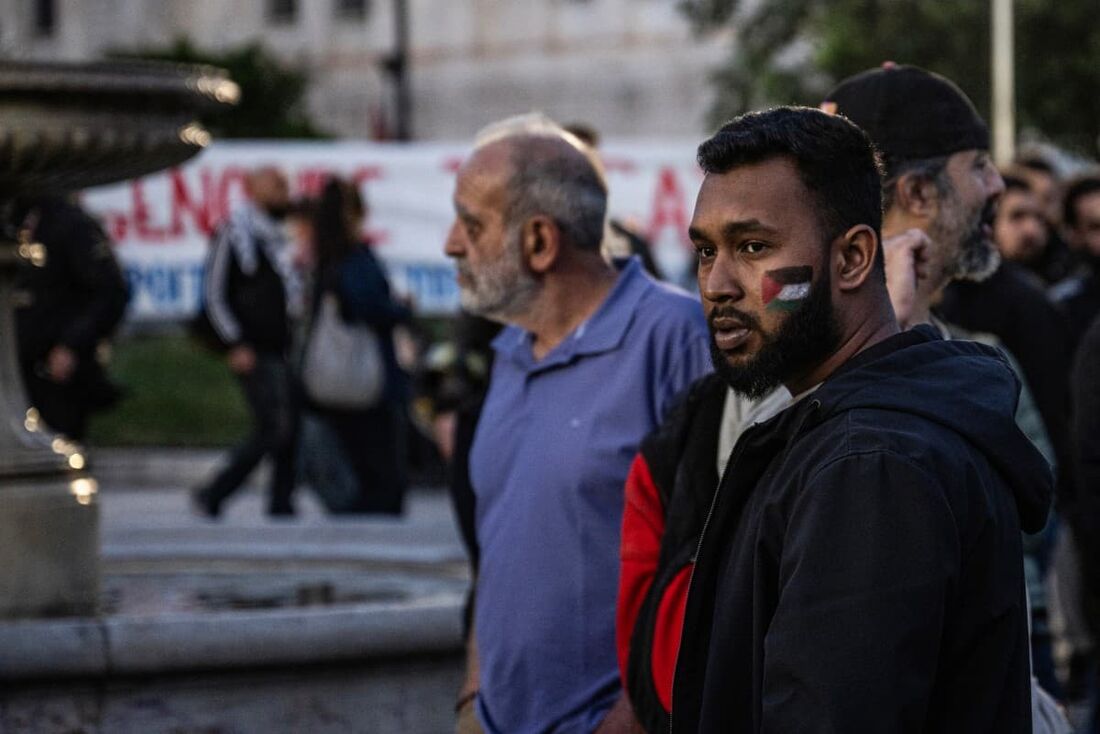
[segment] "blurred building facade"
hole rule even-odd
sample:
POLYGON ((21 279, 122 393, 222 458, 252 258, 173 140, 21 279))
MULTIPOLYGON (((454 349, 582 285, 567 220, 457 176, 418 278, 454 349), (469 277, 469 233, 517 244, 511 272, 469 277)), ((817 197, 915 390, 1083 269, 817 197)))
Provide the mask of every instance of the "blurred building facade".
POLYGON ((565 122, 585 121, 609 136, 697 136, 706 131, 705 113, 709 103, 708 72, 729 53, 728 37, 695 37, 673 0, 232 0, 94 0, 0 0, 0 54, 6 57, 66 60, 99 59, 106 51, 163 47, 184 36, 201 49, 219 51, 258 40, 279 58, 305 69, 312 79, 307 102, 317 126, 338 136, 388 138, 396 129, 396 84, 386 67, 397 51, 396 8, 403 3, 407 9, 411 131, 415 140, 467 139, 487 121, 537 108, 565 122))

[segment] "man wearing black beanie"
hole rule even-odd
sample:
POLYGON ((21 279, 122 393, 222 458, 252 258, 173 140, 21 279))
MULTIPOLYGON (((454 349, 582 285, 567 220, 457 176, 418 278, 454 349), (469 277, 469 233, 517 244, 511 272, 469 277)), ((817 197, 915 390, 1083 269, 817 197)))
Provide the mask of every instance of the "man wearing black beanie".
POLYGON ((888 277, 898 321, 904 327, 929 321, 932 299, 951 279, 983 280, 995 271, 1001 259, 992 240, 992 224, 997 200, 1005 186, 989 156, 989 129, 965 94, 950 80, 920 68, 888 63, 879 68, 865 71, 841 82, 820 106, 824 111, 845 116, 865 130, 882 155, 885 169, 883 193, 883 237, 888 239, 888 277))
MULTIPOLYGON (((1064 470, 1070 465, 1066 381, 1069 370, 1069 345, 1065 325, 1042 291, 1003 267, 992 237, 992 220, 1005 184, 988 156, 989 135, 987 126, 965 94, 950 80, 919 68, 890 63, 843 80, 820 106, 827 112, 843 115, 864 129, 882 154, 885 170, 883 190, 884 219, 882 227, 891 300, 901 327, 933 322, 945 337, 970 338, 975 334, 992 335, 1015 360, 1020 377, 1040 414, 1041 430, 1048 437, 1059 467, 1064 470)), ((1058 507, 1066 511, 1073 498, 1070 478, 1059 476, 1058 507)))
MULTIPOLYGON (((1063 324, 1041 291, 1004 269, 992 235, 992 221, 1005 184, 988 156, 989 134, 987 126, 965 94, 949 79, 922 69, 890 62, 842 81, 820 106, 829 113, 843 115, 863 128, 880 151, 884 161, 882 234, 891 300, 902 328, 930 322, 947 338, 996 338, 1001 349, 1011 353, 1027 404, 1038 408, 1039 416, 1017 414, 1017 421, 1032 441, 1040 445, 1048 438, 1059 468, 1069 465, 1066 377, 1068 373, 1068 351, 1063 324)), ((1037 639, 1036 671, 1045 687, 1057 691, 1046 638, 1041 634, 1037 639)), ((1058 483, 1060 507, 1065 510, 1068 479, 1064 474, 1058 483)), ((1036 597, 1037 614, 1046 615, 1043 600, 1036 597)))

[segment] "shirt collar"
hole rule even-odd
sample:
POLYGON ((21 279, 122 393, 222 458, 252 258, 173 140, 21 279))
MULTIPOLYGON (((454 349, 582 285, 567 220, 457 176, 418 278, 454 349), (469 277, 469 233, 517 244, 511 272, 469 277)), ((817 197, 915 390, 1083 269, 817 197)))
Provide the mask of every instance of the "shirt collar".
POLYGON ((497 354, 511 359, 528 372, 536 372, 567 363, 583 356, 598 354, 618 348, 634 318, 637 306, 650 282, 637 256, 613 262, 620 272, 613 287, 594 314, 575 328, 566 338, 541 360, 535 361, 531 348, 533 334, 516 326, 506 327, 494 340, 492 345, 497 354))

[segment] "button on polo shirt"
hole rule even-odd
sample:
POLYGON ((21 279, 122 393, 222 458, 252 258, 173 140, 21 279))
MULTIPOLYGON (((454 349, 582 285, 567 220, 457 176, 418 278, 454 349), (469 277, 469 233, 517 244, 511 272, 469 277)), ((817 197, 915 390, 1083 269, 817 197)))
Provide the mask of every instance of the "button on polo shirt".
POLYGON ((475 625, 480 663, 479 717, 488 733, 591 732, 619 695, 614 629, 625 477, 641 439, 658 425, 673 398, 697 378, 710 371, 709 339, 700 304, 685 292, 652 280, 634 257, 624 265, 610 293, 595 314, 541 360, 533 358, 531 334, 514 326, 504 329, 493 343, 496 354, 490 387, 471 452, 470 469, 477 500, 476 523, 481 556, 477 586, 475 625))

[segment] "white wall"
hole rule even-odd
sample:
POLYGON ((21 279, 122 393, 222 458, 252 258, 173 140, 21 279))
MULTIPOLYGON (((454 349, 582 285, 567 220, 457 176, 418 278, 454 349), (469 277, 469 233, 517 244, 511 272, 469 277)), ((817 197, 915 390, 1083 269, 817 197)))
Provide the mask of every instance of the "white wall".
MULTIPOLYGON (((413 130, 418 139, 465 139, 494 118, 538 108, 565 121, 587 121, 607 136, 699 135, 705 132, 704 115, 710 99, 707 73, 724 58, 729 44, 722 34, 696 39, 676 9, 676 0, 409 0, 412 47, 413 130)), ((225 48, 260 39, 278 57, 307 68, 314 79, 306 99, 320 126, 342 136, 369 137, 372 119, 392 115, 392 91, 380 68, 381 60, 393 50, 392 0, 371 0, 368 18, 359 21, 337 18, 334 0, 299 0, 299 17, 293 25, 274 25, 265 17, 266 0, 57 0, 57 30, 53 38, 35 38, 31 32, 33 0, 0 0, 0 52, 9 56, 73 60, 97 58, 104 50, 166 44, 184 34, 204 48, 225 48)))

